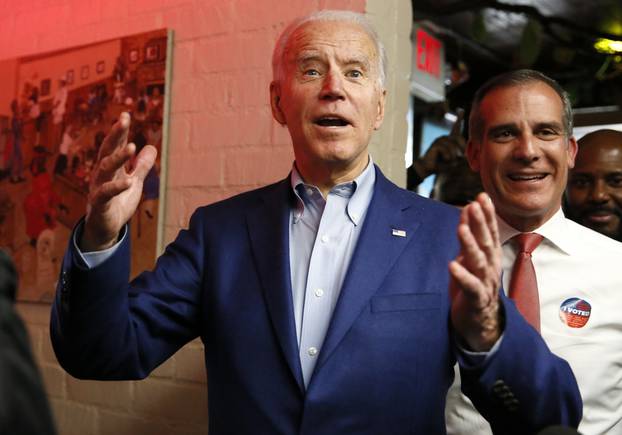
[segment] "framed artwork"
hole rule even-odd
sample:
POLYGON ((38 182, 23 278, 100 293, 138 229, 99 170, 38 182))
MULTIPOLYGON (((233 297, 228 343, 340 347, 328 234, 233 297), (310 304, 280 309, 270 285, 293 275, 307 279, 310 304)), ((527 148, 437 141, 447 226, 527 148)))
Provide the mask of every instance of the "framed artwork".
MULTIPOLYGON (((32 83, 32 77, 44 78, 35 84, 40 87, 42 122, 38 128, 23 128, 22 150, 24 154, 23 183, 0 183, 0 246, 12 257, 19 275, 17 298, 21 302, 48 303, 53 300, 65 249, 69 242, 73 228, 86 211, 90 176, 95 166, 99 147, 110 128, 110 120, 118 117, 122 110, 139 111, 139 95, 152 95, 152 103, 145 108, 143 121, 137 116, 134 122, 143 122, 143 128, 131 133, 129 140, 134 141, 135 135, 142 134, 147 141, 158 148, 158 156, 154 168, 146 178, 142 199, 135 214, 129 222, 132 249, 130 277, 153 267, 157 253, 162 252, 164 206, 163 195, 167 156, 166 143, 168 124, 168 100, 171 59, 172 33, 164 29, 119 38, 16 59, 0 64, 0 77, 15 77, 15 83, 0 83, 5 89, 5 102, 0 91, 0 103, 8 107, 14 99, 21 105, 21 90, 32 83), (132 80, 114 82, 114 69, 119 69, 132 80), (163 41, 156 52, 147 50, 154 40, 163 41), (146 53, 166 62, 147 62, 142 53, 146 53), (63 106, 60 111, 51 105, 54 98, 63 106), (58 152, 68 147, 72 156, 58 152), (65 86, 58 81, 61 77, 65 78, 65 86), (130 60, 124 56, 130 52, 130 60)), ((0 144, 3 139, 3 118, 0 116, 0 144)))
POLYGON ((138 62, 139 49, 131 49, 129 52, 129 61, 130 63, 134 63, 138 62))
POLYGON ((65 75, 67 85, 72 85, 74 81, 74 70, 72 69, 69 70, 68 69, 65 75))
POLYGON ((41 81, 40 90, 40 96, 43 97, 50 95, 51 81, 49 78, 41 81))
POLYGON ((157 61, 159 58, 159 46, 157 45, 150 45, 145 48, 145 59, 148 61, 157 61))

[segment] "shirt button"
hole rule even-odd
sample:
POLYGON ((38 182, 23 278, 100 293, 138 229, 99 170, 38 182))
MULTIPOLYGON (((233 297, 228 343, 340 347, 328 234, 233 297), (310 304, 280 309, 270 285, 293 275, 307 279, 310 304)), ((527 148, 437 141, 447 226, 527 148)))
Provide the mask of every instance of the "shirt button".
POLYGON ((319 288, 315 290, 315 295, 316 297, 321 298, 324 294, 324 293, 323 289, 319 288))
POLYGON ((357 220, 359 217, 360 216, 356 213, 352 213, 351 216, 351 217, 353 220, 357 220))
POLYGON ((309 188, 305 190, 307 191, 306 192, 308 196, 312 196, 314 193, 313 189, 309 188))
POLYGON ((325 243, 329 242, 330 239, 328 235, 324 235, 321 237, 321 241, 324 243, 325 243))
POLYGON ((313 357, 317 355, 318 351, 316 347, 310 347, 308 350, 308 352, 309 356, 313 357))

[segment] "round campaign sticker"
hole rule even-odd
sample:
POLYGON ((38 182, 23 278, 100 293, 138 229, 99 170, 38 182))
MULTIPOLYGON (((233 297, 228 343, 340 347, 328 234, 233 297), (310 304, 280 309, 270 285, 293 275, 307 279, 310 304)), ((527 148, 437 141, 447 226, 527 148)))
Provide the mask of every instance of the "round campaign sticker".
POLYGON ((570 298, 561 303, 559 315, 563 323, 573 328, 580 328, 586 325, 591 315, 591 305, 585 300, 578 298, 570 298))

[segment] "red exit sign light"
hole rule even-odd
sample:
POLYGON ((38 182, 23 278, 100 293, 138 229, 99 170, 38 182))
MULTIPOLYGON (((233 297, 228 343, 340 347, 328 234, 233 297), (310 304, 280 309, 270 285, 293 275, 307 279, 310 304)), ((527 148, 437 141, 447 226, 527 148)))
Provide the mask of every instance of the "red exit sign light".
POLYGON ((429 34, 421 28, 419 28, 416 33, 416 40, 417 48, 416 52, 417 60, 416 65, 419 70, 440 79, 441 69, 441 52, 442 42, 429 34))

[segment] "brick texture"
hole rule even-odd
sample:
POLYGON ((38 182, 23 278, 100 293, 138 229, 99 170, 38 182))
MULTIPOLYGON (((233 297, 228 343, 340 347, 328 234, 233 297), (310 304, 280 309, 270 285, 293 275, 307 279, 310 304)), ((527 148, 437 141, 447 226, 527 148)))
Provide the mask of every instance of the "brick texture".
MULTIPOLYGON (((386 43, 392 65, 387 120, 371 148, 375 159, 400 185, 403 169, 403 144, 406 138, 405 118, 408 96, 410 2, 405 0, 226 0, 24 0, 7 2, 0 20, 0 60, 32 55, 166 27, 174 30, 173 72, 167 170, 164 242, 170 242, 181 228, 186 226, 193 210, 197 207, 282 178, 290 169, 293 156, 288 131, 271 119, 268 86, 271 76, 271 51, 276 37, 291 18, 322 8, 345 9, 368 12, 386 43)), ((195 435, 207 433, 207 395, 202 343, 192 341, 161 366, 147 380, 132 382, 100 382, 76 380, 64 372, 56 362, 48 332, 49 306, 22 304, 19 309, 30 333, 34 352, 48 392, 60 435, 157 435, 162 434, 195 435)))

